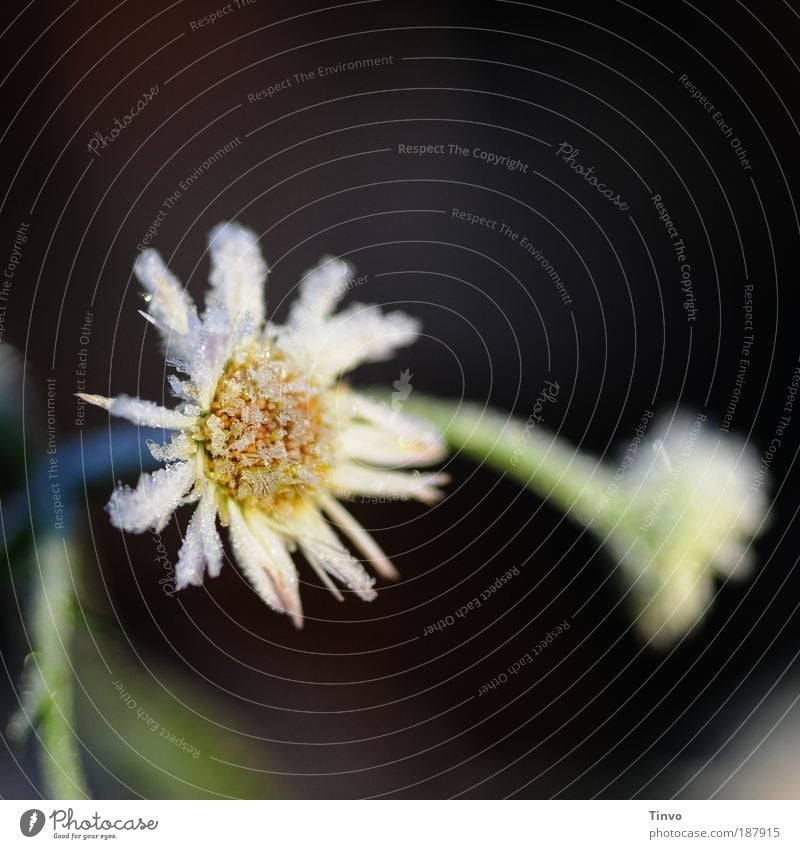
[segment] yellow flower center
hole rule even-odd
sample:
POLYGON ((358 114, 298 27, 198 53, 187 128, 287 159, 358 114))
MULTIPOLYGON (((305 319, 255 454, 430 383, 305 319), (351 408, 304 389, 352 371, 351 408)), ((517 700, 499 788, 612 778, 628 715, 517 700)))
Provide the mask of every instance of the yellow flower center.
POLYGON ((238 502, 255 503, 268 510, 273 509, 283 500, 301 495, 304 489, 317 486, 329 466, 323 399, 309 389, 307 382, 291 374, 285 362, 267 353, 251 356, 230 366, 218 383, 210 414, 201 425, 195 438, 203 445, 206 453, 208 477, 229 492, 238 502))

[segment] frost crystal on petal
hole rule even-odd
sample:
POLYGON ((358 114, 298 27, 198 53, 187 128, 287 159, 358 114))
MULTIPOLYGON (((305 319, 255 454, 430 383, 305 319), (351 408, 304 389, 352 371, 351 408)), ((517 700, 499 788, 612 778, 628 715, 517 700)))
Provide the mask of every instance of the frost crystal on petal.
POLYGON ((361 304, 355 304, 318 325, 304 326, 297 330, 292 328, 278 337, 278 344, 299 361, 317 382, 328 383, 344 372, 351 370, 364 363, 379 361, 389 357, 399 348, 411 344, 417 337, 420 327, 417 320, 399 311, 385 314, 377 307, 361 304))
POLYGON ((113 415, 124 418, 138 426, 172 430, 181 430, 194 426, 194 418, 176 410, 171 410, 158 405, 153 402, 121 395, 114 398, 106 398, 102 396, 78 393, 78 397, 89 403, 106 409, 113 415))
POLYGON ((203 495, 189 523, 176 566, 176 589, 182 589, 190 584, 199 585, 203 583, 203 573, 207 570, 210 577, 216 577, 221 569, 223 553, 222 543, 216 528, 216 508, 210 495, 203 495))
POLYGON ((352 406, 353 425, 342 431, 343 446, 346 453, 353 459, 366 463, 385 466, 428 465, 442 461, 446 455, 446 445, 440 433, 429 424, 411 416, 405 415, 386 404, 378 402, 352 392, 347 399, 352 406))
POLYGON ((242 319, 249 315, 254 330, 259 331, 264 321, 264 285, 268 272, 267 265, 262 256, 255 233, 237 224, 225 222, 218 225, 211 231, 209 238, 209 250, 212 262, 210 281, 214 295, 220 299, 224 305, 230 329, 236 328, 242 319))
POLYGON ((269 550, 251 528, 236 505, 232 504, 230 508, 230 526, 232 545, 237 561, 251 584, 266 602, 278 611, 292 613, 292 596, 287 597, 285 584, 286 578, 282 563, 277 563, 273 558, 274 553, 269 550))
POLYGON ((299 296, 292 306, 289 317, 289 326, 300 331, 313 325, 318 325, 327 319, 347 290, 348 281, 353 277, 353 269, 348 263, 334 257, 324 257, 318 265, 306 272, 299 285, 299 296))
POLYGON ((191 487, 195 479, 193 464, 188 462, 180 462, 141 476, 135 490, 125 486, 118 487, 113 494, 106 508, 109 512, 112 524, 121 529, 132 533, 141 533, 149 529, 162 530, 177 506, 183 502, 187 492, 191 487))
POLYGON ((174 434, 168 443, 157 443, 152 440, 147 440, 147 447, 154 459, 161 462, 173 462, 177 460, 188 460, 194 457, 196 453, 196 449, 191 441, 185 432, 181 431, 174 434))
POLYGON ((447 475, 440 473, 401 472, 388 470, 369 468, 350 463, 343 463, 336 466, 331 474, 331 483, 334 490, 346 496, 361 494, 401 499, 412 498, 431 504, 441 500, 442 494, 438 487, 447 483, 448 479, 447 475))
POLYGON ((145 249, 134 263, 134 273, 147 294, 148 306, 148 313, 162 333, 165 345, 171 342, 180 345, 179 341, 172 338, 175 333, 180 337, 187 333, 189 326, 189 315, 192 308, 192 302, 179 281, 167 268, 158 252, 153 249, 145 249))
POLYGON ((304 507, 295 512, 287 529, 297 541, 306 557, 319 573, 327 573, 337 579, 348 589, 354 592, 365 600, 372 600, 376 595, 373 585, 375 580, 370 577, 361 565, 344 547, 321 516, 314 508, 304 507))

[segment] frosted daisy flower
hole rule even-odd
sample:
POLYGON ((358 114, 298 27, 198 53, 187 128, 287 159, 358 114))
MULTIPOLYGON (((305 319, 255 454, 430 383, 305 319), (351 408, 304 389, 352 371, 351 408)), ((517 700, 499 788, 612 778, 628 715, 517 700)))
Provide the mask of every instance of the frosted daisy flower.
POLYGON ((170 364, 179 372, 168 379, 178 402, 173 410, 134 397, 79 396, 137 425, 174 431, 166 444, 148 443, 151 454, 165 467, 142 475, 135 489, 119 485, 107 506, 113 525, 132 534, 163 529, 178 506, 196 503, 175 567, 176 588, 203 584, 204 575, 218 576, 224 557, 216 521, 227 527, 236 562, 269 607, 290 615, 296 627, 303 625, 298 575, 291 553, 299 550, 327 588, 339 599, 343 598, 333 578, 365 600, 375 598, 374 580, 343 544, 332 525, 353 545, 383 578, 398 577, 388 557, 339 500, 362 495, 436 502, 445 476, 410 469, 437 463, 445 456, 444 442, 435 427, 356 392, 340 381, 341 375, 362 363, 382 360, 417 338, 419 322, 401 312, 384 313, 376 306, 354 304, 334 314, 353 271, 346 262, 329 257, 305 275, 284 326, 265 320, 265 284, 268 272, 254 233, 234 223, 221 223, 209 234, 210 288, 202 316, 155 250, 144 250, 133 269, 145 291, 149 309, 141 314, 158 329, 170 364))
POLYGON ((704 429, 705 415, 680 414, 670 421, 665 416, 653 424, 654 436, 642 445, 628 468, 616 496, 612 513, 615 525, 608 533, 608 542, 620 560, 622 569, 629 583, 638 628, 645 638, 663 646, 675 640, 702 618, 715 594, 715 578, 744 578, 752 572, 753 562, 752 540, 765 526, 768 507, 766 495, 756 483, 759 462, 744 443, 732 436, 713 436, 704 429))

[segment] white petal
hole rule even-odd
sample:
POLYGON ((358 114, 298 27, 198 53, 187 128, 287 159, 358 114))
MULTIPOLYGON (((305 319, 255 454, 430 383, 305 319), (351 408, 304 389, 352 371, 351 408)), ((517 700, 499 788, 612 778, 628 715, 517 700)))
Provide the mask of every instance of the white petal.
POLYGON ((326 522, 315 508, 305 506, 294 511, 288 529, 300 547, 305 557, 319 573, 326 572, 334 577, 364 600, 369 601, 375 598, 377 594, 373 588, 374 581, 355 558, 345 549, 326 522))
POLYGON ((164 528, 175 509, 187 499, 183 498, 194 482, 195 474, 194 463, 180 462, 156 471, 142 475, 135 489, 125 486, 118 487, 113 494, 106 508, 109 512, 112 524, 121 529, 133 533, 140 533, 152 528, 159 532, 164 528))
POLYGON ((148 314, 162 331, 165 343, 170 341, 171 334, 183 335, 187 333, 189 326, 189 314, 193 304, 181 283, 167 268, 158 252, 152 249, 145 249, 134 263, 134 272, 148 295, 148 314))
POLYGON ((397 348, 410 344, 416 339, 420 326, 417 320, 401 312, 383 313, 378 306, 355 304, 321 324, 283 333, 278 340, 279 346, 298 359, 317 382, 324 383, 362 363, 382 360, 392 355, 397 348))
POLYGON ((238 564, 254 588, 268 605, 279 612, 290 613, 298 628, 302 621, 299 607, 292 604, 291 597, 287 598, 288 604, 283 599, 274 578, 281 575, 283 564, 272 559, 275 553, 265 546, 260 535, 254 534, 235 502, 231 500, 228 504, 229 510, 229 524, 232 546, 238 564))
POLYGON ((369 398, 358 393, 350 393, 355 416, 397 435, 404 447, 409 450, 417 450, 419 459, 418 464, 436 463, 444 460, 447 455, 446 443, 440 431, 428 422, 415 416, 401 413, 401 401, 397 401, 397 407, 369 398))
POLYGON ((213 399, 219 379, 222 375, 236 345, 241 340, 241 328, 232 330, 229 325, 227 314, 223 305, 214 302, 204 313, 202 323, 192 341, 188 356, 189 368, 197 396, 197 401, 202 409, 207 409, 213 399))
POLYGON ((334 597, 340 602, 344 601, 344 597, 338 588, 329 576, 318 558, 311 558, 308 562, 325 587, 329 590, 334 597))
POLYGON ((164 463, 173 462, 179 460, 188 460, 195 456, 197 449, 195 443, 189 439, 186 433, 182 431, 179 431, 174 433, 168 442, 164 443, 157 443, 152 440, 147 440, 147 446, 153 458, 160 462, 164 463))
POLYGON ((363 419, 366 424, 355 423, 342 432, 344 449, 353 458, 363 462, 386 466, 397 465, 429 465, 440 462, 447 456, 446 443, 438 430, 428 423, 415 417, 402 414, 399 409, 394 409, 387 404, 353 393, 341 393, 340 416, 345 421, 348 413, 357 421, 363 419))
POLYGON ((262 513, 257 510, 249 510, 247 514, 247 522, 252 534, 261 544, 268 558, 270 575, 285 608, 290 614, 296 627, 301 628, 303 620, 298 577, 296 568, 287 548, 285 538, 273 529, 262 513))
POLYGON ((199 585, 203 584, 203 575, 206 568, 210 577, 215 577, 219 574, 222 564, 223 548, 216 526, 216 509, 213 499, 209 494, 204 494, 190 520, 176 566, 176 588, 181 589, 190 584, 199 585))
POLYGON ((413 498, 429 504, 434 503, 442 498, 442 492, 435 487, 448 483, 448 476, 442 473, 403 472, 372 469, 348 463, 335 466, 330 473, 330 480, 333 488, 341 494, 347 496, 360 495, 380 496, 389 499, 398 499, 413 498))
POLYGON ((335 307, 347 290, 348 281, 354 274, 353 268, 343 260, 328 256, 321 259, 317 266, 307 271, 299 285, 298 297, 293 303, 287 323, 295 330, 320 323, 329 317, 335 307))
POLYGON ((112 414, 126 419, 139 426, 172 430, 182 430, 192 427, 195 423, 195 417, 186 415, 178 411, 165 408, 149 401, 122 395, 112 399, 97 395, 78 393, 77 396, 88 403, 104 408, 112 414))
POLYGON ((337 529, 349 539, 369 561, 371 566, 386 579, 395 580, 399 578, 400 574, 385 553, 372 537, 340 502, 330 496, 323 496, 320 501, 322 507, 337 529))
POLYGON ((235 223, 224 222, 214 227, 209 236, 209 249, 211 257, 210 283, 215 293, 224 304, 230 326, 235 328, 243 317, 249 316, 255 330, 260 330, 264 319, 264 305, 265 285, 268 269, 258 246, 258 240, 255 233, 235 223))
POLYGON ((216 526, 217 511, 216 504, 212 496, 205 493, 193 517, 198 522, 205 560, 209 577, 213 578, 218 576, 222 568, 223 556, 223 546, 216 526))

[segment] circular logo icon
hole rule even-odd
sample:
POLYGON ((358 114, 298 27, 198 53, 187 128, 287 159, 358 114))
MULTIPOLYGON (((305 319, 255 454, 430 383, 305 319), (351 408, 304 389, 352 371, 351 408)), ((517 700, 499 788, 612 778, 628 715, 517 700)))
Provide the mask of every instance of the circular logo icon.
POLYGON ((35 809, 30 809, 22 814, 20 821, 20 829, 23 835, 30 837, 37 835, 43 829, 45 822, 45 815, 41 810, 35 809))

